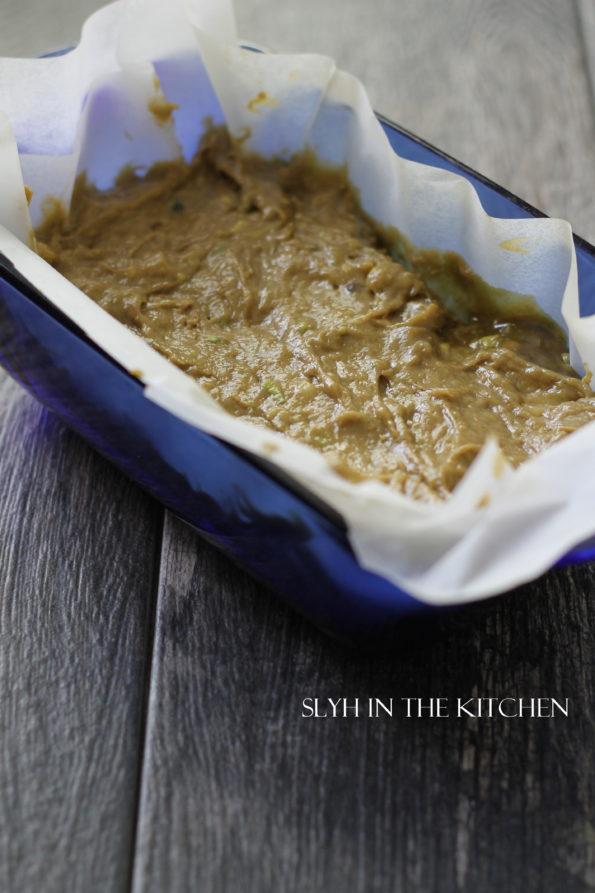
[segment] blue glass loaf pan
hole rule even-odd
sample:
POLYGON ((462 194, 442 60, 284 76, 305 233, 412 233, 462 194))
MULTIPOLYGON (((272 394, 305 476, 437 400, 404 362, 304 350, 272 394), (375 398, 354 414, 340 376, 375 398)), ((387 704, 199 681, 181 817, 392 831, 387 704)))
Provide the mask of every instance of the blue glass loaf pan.
MULTIPOLYGON (((21 276, 4 255, 0 254, 0 361, 7 371, 84 439, 232 559, 273 590, 323 630, 346 641, 380 640, 390 633, 396 623, 421 612, 437 612, 380 577, 361 568, 353 555, 340 517, 279 470, 196 429, 143 397, 143 384, 119 366, 21 276)), ((486 212, 499 218, 544 216, 537 210, 381 116, 380 120, 393 147, 403 157, 458 172, 475 186, 486 212)), ((575 236, 582 314, 595 312, 595 248, 575 236)), ((595 540, 576 547, 563 560, 564 564, 595 558, 595 540)))

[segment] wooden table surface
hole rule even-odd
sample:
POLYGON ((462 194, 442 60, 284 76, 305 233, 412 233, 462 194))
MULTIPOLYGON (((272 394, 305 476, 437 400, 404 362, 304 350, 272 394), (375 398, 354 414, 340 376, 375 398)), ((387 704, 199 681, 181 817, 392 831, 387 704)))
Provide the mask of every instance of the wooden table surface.
MULTIPOLYGON (((532 584, 443 619, 437 636, 378 654, 354 653, 332 642, 257 585, 98 456, 2 373, 0 390, 0 891, 201 891, 329 893, 491 891, 582 891, 595 889, 594 764, 595 564, 553 571, 532 584), (569 716, 552 719, 302 718, 305 697, 471 697, 569 697, 569 716)), ((236 0, 241 36, 284 51, 323 51, 364 80, 377 109, 553 215, 567 217, 578 234, 595 241, 595 5, 592 0, 284 0, 236 0)), ((75 42, 82 19, 100 4, 90 0, 1 0, 0 55, 29 55, 75 42)))

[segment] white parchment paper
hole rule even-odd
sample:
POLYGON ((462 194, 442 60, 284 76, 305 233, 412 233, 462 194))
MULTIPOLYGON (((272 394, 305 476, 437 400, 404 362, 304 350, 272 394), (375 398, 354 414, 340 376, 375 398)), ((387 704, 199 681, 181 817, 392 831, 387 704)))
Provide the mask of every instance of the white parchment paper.
POLYGON ((238 47, 230 0, 119 0, 88 19, 76 50, 52 59, 0 61, 0 249, 36 285, 124 367, 141 371, 147 397, 204 430, 277 463, 343 514, 358 561, 427 603, 459 603, 501 592, 540 574, 574 545, 595 534, 595 476, 590 473, 595 449, 595 423, 584 427, 516 470, 503 466, 496 443, 488 442, 450 499, 435 506, 414 501, 377 482, 349 483, 330 470, 322 454, 283 436, 229 416, 198 385, 107 314, 29 249, 30 227, 41 219, 43 200, 54 195, 68 203, 76 174, 83 170, 101 189, 109 186, 125 163, 145 168, 157 160, 193 155, 208 120, 227 123, 233 133, 248 134, 247 147, 263 154, 286 156, 310 145, 324 161, 345 164, 367 211, 380 222, 397 227, 417 246, 458 252, 490 285, 535 297, 546 312, 569 328, 573 358, 595 370, 595 317, 580 319, 575 255, 569 223, 550 219, 498 220, 486 215, 472 186, 460 176, 398 158, 390 147, 360 83, 324 56, 257 54, 238 47), (149 107, 162 96, 178 106, 169 123, 160 123, 149 107), (33 190, 30 218, 24 197, 24 182, 33 190), (511 240, 522 240, 523 252, 508 250, 511 240))

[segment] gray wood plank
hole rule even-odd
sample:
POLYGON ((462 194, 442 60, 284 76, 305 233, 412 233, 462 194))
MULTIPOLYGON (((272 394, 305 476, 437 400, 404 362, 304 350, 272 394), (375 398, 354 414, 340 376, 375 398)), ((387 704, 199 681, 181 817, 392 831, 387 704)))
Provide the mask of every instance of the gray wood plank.
POLYGON ((155 551, 160 537, 161 509, 72 434, 7 377, 0 376, 0 889, 8 893, 127 890, 134 830, 144 705, 144 684, 155 569, 155 551))
MULTIPOLYGON (((581 891, 595 888, 593 729, 593 604, 594 566, 557 571, 507 597, 481 604, 442 620, 433 639, 413 638, 409 649, 378 657, 357 656, 334 645, 296 618, 170 517, 166 523, 133 890, 384 891, 581 891), (571 697, 571 716, 555 720, 378 719, 310 720, 300 717, 303 697, 470 697, 571 697)), ((366 80, 376 107, 551 213, 567 216, 581 235, 595 237, 591 203, 595 174, 594 118, 575 5, 569 0, 534 0, 520 5, 512 0, 452 0, 447 5, 426 0, 277 4, 273 16, 269 5, 247 0, 238 6, 242 35, 280 49, 327 51, 366 80)))
POLYGON ((26 4, 13 0, 1 0, 2 26, 0 33, 0 56, 23 57, 38 55, 72 45, 78 42, 82 25, 88 16, 106 4, 100 0, 41 0, 29 0, 26 4))
POLYGON ((589 0, 576 0, 579 25, 582 39, 582 48, 588 73, 592 99, 592 103, 595 103, 595 5, 589 0))

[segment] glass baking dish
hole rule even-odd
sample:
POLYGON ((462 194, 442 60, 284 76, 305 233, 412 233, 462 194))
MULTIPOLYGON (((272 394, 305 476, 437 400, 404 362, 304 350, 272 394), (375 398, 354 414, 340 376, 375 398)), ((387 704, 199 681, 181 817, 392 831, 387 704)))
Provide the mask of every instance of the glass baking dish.
MULTIPOLYGON (((356 563, 341 516, 274 466, 206 434, 143 397, 143 383, 123 369, 39 292, 4 254, 0 253, 0 362, 10 374, 90 444, 208 540, 326 632, 348 641, 379 640, 389 634, 397 622, 416 614, 441 610, 427 605, 356 563)), ((545 215, 461 163, 383 117, 378 116, 392 146, 402 157, 457 172, 473 184, 487 213, 497 217, 533 217, 545 215)), ((575 235, 582 314, 595 313, 595 248, 575 235)), ((595 558, 595 538, 574 548, 560 563, 574 563, 595 558)))

